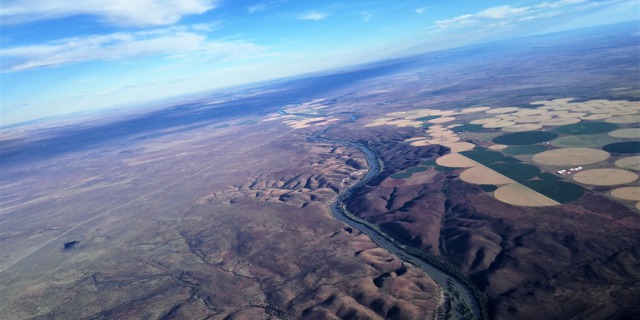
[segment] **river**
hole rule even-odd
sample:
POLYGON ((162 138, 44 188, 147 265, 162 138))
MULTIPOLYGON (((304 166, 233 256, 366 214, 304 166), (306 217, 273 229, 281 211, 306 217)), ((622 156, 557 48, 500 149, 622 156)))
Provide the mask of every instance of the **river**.
MULTIPOLYGON (((402 243, 375 226, 349 213, 346 209, 346 204, 355 192, 380 174, 383 163, 378 155, 371 149, 363 144, 333 138, 321 137, 330 126, 308 138, 310 142, 321 141, 346 145, 357 148, 365 154, 369 170, 364 177, 351 187, 341 192, 330 207, 332 214, 336 219, 365 234, 378 246, 385 249, 400 259, 419 268, 429 275, 446 293, 446 309, 437 319, 486 319, 487 315, 483 313, 479 303, 471 288, 455 276, 439 268, 418 254, 427 255, 421 252, 416 254, 419 250, 402 243)), ((350 122, 355 120, 356 116, 351 113, 351 117, 346 121, 350 122)), ((288 114, 285 110, 280 110, 279 114, 288 114)), ((296 115, 305 115, 297 113, 296 115)))

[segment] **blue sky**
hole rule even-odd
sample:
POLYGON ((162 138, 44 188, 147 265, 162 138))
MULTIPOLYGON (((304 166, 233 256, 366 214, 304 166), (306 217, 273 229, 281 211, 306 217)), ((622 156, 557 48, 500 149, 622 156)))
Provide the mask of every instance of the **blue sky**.
POLYGON ((638 0, 462 1, 369 1, 209 0, 0 0, 0 125, 8 124, 56 115, 126 105, 211 89, 299 74, 398 56, 483 42, 639 19, 639 4, 638 0))

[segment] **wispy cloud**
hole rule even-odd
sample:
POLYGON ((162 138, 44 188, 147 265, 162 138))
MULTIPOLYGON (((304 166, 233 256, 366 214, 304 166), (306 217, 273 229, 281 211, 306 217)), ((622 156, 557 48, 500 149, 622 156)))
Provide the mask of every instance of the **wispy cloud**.
POLYGON ((138 1, 126 0, 76 0, 72 1, 64 0, 7 0, 2 2, 2 9, 0 13, 1 24, 13 24, 26 23, 41 20, 61 18, 82 15, 89 15, 97 17, 107 24, 122 26, 134 26, 138 27, 168 25, 175 23, 184 16, 204 13, 216 7, 217 0, 142 0, 138 1))
POLYGON ((430 8, 428 7, 421 7, 416 9, 415 8, 415 13, 419 14, 423 14, 430 8))
POLYGON ((553 2, 543 2, 536 5, 519 7, 514 7, 509 5, 505 5, 493 7, 471 14, 467 14, 444 20, 439 20, 434 23, 442 29, 458 27, 503 27, 519 21, 526 21, 544 18, 558 15, 560 13, 554 10, 557 8, 576 5, 586 1, 587 0, 561 0, 553 2))
POLYGON ((61 39, 38 45, 19 46, 0 49, 1 66, 2 72, 24 70, 58 66, 89 61, 108 61, 134 59, 139 57, 164 56, 171 58, 181 58, 208 57, 214 59, 224 59, 230 57, 237 57, 260 53, 264 48, 249 42, 235 41, 211 41, 193 29, 182 27, 175 27, 149 31, 123 32, 101 35, 61 39))
POLYGON ((317 11, 314 11, 303 14, 299 16, 298 17, 299 20, 305 20, 318 21, 326 19, 329 15, 329 14, 322 12, 317 11))

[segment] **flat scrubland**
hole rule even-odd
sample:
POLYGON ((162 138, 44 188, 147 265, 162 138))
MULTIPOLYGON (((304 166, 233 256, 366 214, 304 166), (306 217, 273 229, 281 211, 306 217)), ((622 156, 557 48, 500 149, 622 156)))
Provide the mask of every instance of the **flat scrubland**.
POLYGON ((306 142, 305 133, 278 121, 243 126, 217 128, 218 124, 152 139, 124 141, 88 151, 71 153, 23 165, 14 165, 3 173, 0 243, 2 250, 0 281, 1 292, 0 313, 8 319, 91 319, 95 318, 222 319, 378 318, 417 319, 432 317, 443 301, 442 292, 426 275, 378 248, 365 236, 333 219, 327 207, 339 191, 354 183, 367 168, 362 154, 343 145, 306 142), (73 241, 78 243, 65 249, 64 244, 73 241))

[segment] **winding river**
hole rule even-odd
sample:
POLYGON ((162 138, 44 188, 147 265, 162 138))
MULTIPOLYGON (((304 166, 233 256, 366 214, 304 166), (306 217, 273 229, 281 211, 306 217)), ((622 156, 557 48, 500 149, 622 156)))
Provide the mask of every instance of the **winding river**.
MULTIPOLYGON (((482 311, 479 302, 471 288, 455 276, 446 272, 428 261, 425 257, 419 255, 418 250, 400 242, 368 222, 349 213, 346 209, 346 204, 359 188, 364 186, 380 174, 383 164, 379 156, 366 145, 333 138, 321 137, 329 127, 327 127, 309 138, 309 142, 318 141, 337 143, 357 148, 366 155, 366 159, 369 169, 366 175, 354 185, 340 193, 334 203, 330 207, 332 214, 336 219, 365 234, 377 245, 385 249, 402 260, 419 268, 428 274, 446 293, 445 308, 438 318, 449 319, 486 319, 486 315, 482 311)), ((352 113, 348 121, 354 121, 357 117, 352 113)), ((280 110, 280 114, 287 114, 285 110, 280 110)))

